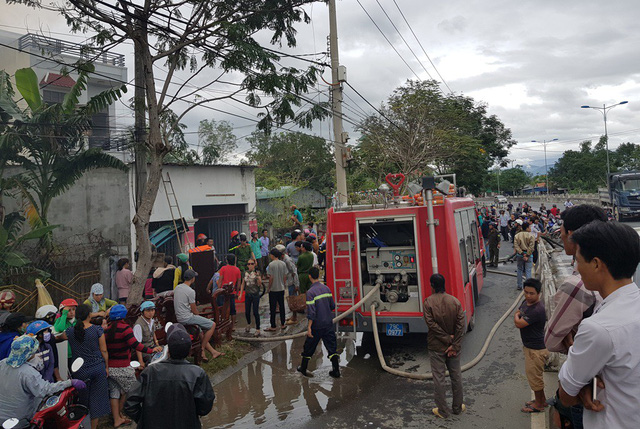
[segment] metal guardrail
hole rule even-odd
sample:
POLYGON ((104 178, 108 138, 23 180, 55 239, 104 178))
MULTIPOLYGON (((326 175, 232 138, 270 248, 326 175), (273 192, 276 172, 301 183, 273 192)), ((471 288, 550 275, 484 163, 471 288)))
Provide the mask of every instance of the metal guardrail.
POLYGON ((51 38, 31 33, 29 33, 19 38, 18 42, 20 50, 36 49, 44 53, 55 55, 64 54, 86 60, 90 59, 94 62, 99 62, 119 67, 125 67, 125 55, 109 52, 104 52, 95 58, 96 53, 90 48, 84 45, 74 44, 58 39, 51 38))

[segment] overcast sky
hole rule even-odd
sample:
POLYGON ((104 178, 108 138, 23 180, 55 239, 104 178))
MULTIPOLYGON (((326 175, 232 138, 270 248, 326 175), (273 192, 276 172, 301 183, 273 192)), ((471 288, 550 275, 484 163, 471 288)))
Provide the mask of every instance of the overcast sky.
MULTIPOLYGON (((509 158, 520 164, 544 165, 543 146, 529 141, 558 138, 546 147, 550 163, 559 157, 563 150, 574 149, 585 139, 597 139, 603 132, 604 125, 601 113, 580 106, 610 104, 628 100, 629 104, 617 107, 608 114, 608 125, 611 148, 628 141, 640 143, 637 120, 640 109, 640 56, 637 52, 640 41, 637 19, 640 14, 640 2, 630 0, 604 1, 585 0, 516 2, 504 0, 438 2, 421 0, 396 0, 429 56, 452 91, 488 104, 490 113, 495 114, 510 128, 519 144, 511 150, 509 158)), ((376 107, 389 96, 393 89, 415 76, 394 51, 367 16, 356 0, 338 0, 338 28, 341 63, 348 68, 348 82, 376 107)), ((429 78, 423 67, 436 79, 440 79, 401 16, 393 0, 379 0, 421 62, 414 57, 384 14, 376 0, 359 0, 412 69, 423 79, 429 78)), ((50 36, 80 42, 83 36, 69 36, 64 20, 53 13, 33 10, 20 6, 2 4, 0 28, 14 32, 37 31, 50 32, 50 36)), ((306 8, 312 17, 313 25, 299 25, 297 54, 327 51, 328 11, 324 4, 318 3, 306 8)), ((190 131, 196 131, 199 120, 204 118, 227 119, 234 123, 238 137, 251 133, 251 122, 199 108, 185 119, 190 131)), ((347 86, 345 114, 356 121, 371 108, 347 86)), ((255 117, 255 112, 226 103, 217 103, 213 107, 245 116, 255 117)), ((314 127, 311 133, 329 137, 329 123, 323 122, 314 127)), ((131 46, 123 46, 117 50, 128 55, 129 77, 133 77, 131 46)), ((118 108, 119 124, 127 123, 129 115, 120 104, 118 108)), ((321 85, 315 99, 327 100, 328 86, 321 85)), ((328 68, 323 75, 329 81, 331 73, 328 68)), ((196 144, 196 135, 189 135, 190 142, 196 144)), ((241 143, 240 151, 246 150, 246 144, 241 143)))

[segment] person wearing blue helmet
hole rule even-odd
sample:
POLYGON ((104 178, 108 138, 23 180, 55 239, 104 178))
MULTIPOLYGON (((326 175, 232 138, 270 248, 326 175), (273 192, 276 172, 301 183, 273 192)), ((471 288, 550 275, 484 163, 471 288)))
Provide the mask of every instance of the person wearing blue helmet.
POLYGON ((34 366, 33 361, 39 348, 38 341, 32 335, 23 335, 15 338, 11 344, 11 350, 8 358, 0 361, 0 387, 2 391, 0 398, 0 423, 15 417, 19 420, 30 420, 44 397, 72 386, 79 390, 87 387, 83 381, 74 379, 55 383, 45 382, 34 366))
POLYGON ((109 325, 105 331, 105 335, 108 354, 108 376, 109 392, 111 403, 111 409, 114 421, 114 426, 118 427, 132 422, 124 416, 123 411, 126 394, 130 391, 136 380, 135 371, 130 365, 131 359, 131 349, 149 354, 162 351, 162 347, 149 348, 137 341, 131 327, 124 320, 127 315, 127 308, 120 303, 111 307, 109 314, 109 325))
MULTIPOLYGON (((141 313, 133 327, 134 335, 137 341, 150 348, 158 347, 159 345, 155 332, 157 330, 162 328, 155 318, 155 313, 156 309, 155 304, 151 301, 145 301, 140 306, 141 313)), ((142 368, 151 360, 152 355, 136 351, 137 356, 142 368)))
POLYGON ((55 375, 55 361, 53 349, 49 342, 51 339, 51 335, 52 326, 44 320, 36 320, 27 326, 26 333, 35 337, 38 342, 38 348, 36 353, 30 363, 42 376, 43 380, 53 383, 57 381, 55 375))

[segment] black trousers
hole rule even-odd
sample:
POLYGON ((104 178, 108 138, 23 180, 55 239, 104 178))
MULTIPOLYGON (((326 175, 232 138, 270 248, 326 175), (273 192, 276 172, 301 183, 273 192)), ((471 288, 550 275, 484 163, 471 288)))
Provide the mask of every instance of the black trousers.
POLYGON ((326 327, 315 329, 312 324, 312 338, 306 337, 302 354, 302 358, 312 358, 318 344, 322 340, 324 345, 328 352, 329 359, 337 355, 336 350, 337 346, 337 342, 334 325, 326 327))
POLYGON ((505 242, 509 241, 509 231, 507 226, 501 226, 500 229, 503 239, 505 242))
POLYGON ((280 318, 281 326, 285 326, 285 318, 286 314, 284 303, 284 290, 279 292, 269 292, 270 319, 270 324, 272 328, 276 328, 276 309, 279 304, 280 310, 280 318))

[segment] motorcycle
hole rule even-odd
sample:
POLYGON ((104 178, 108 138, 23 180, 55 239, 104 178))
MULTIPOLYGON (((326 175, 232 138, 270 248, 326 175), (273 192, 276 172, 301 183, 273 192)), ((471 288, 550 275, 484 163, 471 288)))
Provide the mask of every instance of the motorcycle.
MULTIPOLYGON (((71 386, 59 392, 45 397, 42 401, 33 417, 29 421, 13 418, 6 420, 2 425, 3 429, 25 428, 34 429, 79 429, 82 422, 88 413, 87 407, 77 403, 77 390, 71 386)), ((73 373, 77 372, 85 362, 82 358, 78 358, 72 364, 71 369, 73 373)))

